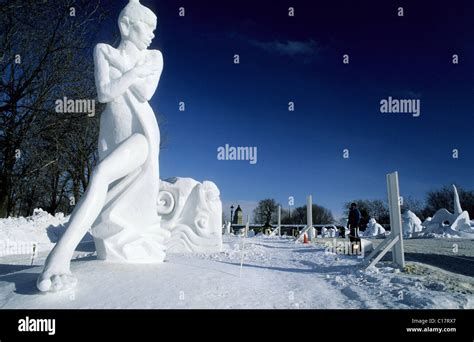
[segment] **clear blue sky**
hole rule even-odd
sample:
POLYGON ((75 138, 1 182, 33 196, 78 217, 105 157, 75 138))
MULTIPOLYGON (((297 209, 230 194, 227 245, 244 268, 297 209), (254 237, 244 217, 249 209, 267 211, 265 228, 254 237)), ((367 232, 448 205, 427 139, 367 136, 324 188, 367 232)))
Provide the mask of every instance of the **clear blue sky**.
MULTIPOLYGON (((141 0, 158 15, 158 27, 153 47, 163 51, 165 64, 161 82, 151 104, 163 121, 160 127, 166 143, 160 157, 161 177, 181 176, 214 181, 220 189, 226 213, 230 204, 242 202, 247 209, 260 199, 273 198, 287 207, 288 196, 295 196, 296 205, 304 205, 306 194, 312 194, 314 202, 329 208, 338 216, 345 202, 358 198, 386 199, 385 173, 399 170, 401 195, 424 199, 425 191, 455 182, 468 190, 474 188, 473 170, 474 28, 474 3, 470 1, 382 1, 257 1, 163 1, 141 0), (380 114, 380 99, 389 97, 421 100, 421 117, 415 118, 407 114, 380 114), (246 161, 221 161, 217 159, 217 148, 226 144, 237 146, 257 146, 258 162, 253 166, 246 161), (295 6, 295 18, 287 17, 288 6, 295 6), (342 64, 342 54, 350 54, 350 65, 342 64), (459 54, 459 66, 451 63, 452 54, 459 54), (177 16, 180 5, 186 8, 186 17, 177 16), (404 6, 404 17, 397 17, 397 6, 404 6), (295 101, 295 112, 288 112, 288 101, 295 101), (342 152, 346 147, 350 152, 350 159, 342 159, 342 152), (178 111, 178 101, 185 101, 186 111, 178 111), (233 54, 240 54, 240 65, 233 64, 233 54), (452 159, 453 148, 459 149, 459 160, 452 159)), ((114 26, 119 11, 127 1, 114 1, 109 25, 114 26)), ((109 26, 100 39, 112 39, 112 30, 109 26)))

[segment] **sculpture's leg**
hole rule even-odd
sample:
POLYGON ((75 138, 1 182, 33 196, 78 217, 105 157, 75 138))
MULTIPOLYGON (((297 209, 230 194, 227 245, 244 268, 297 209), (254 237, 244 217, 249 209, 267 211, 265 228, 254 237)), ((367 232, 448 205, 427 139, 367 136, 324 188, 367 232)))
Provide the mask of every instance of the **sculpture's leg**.
POLYGON ((139 167, 146 161, 148 154, 148 143, 145 137, 140 134, 134 134, 122 143, 96 166, 87 190, 77 205, 69 221, 69 225, 66 231, 49 255, 45 263, 45 267, 37 281, 37 286, 40 291, 56 291, 74 286, 76 282, 70 271, 70 261, 77 246, 100 213, 105 203, 109 184, 127 175, 139 167))

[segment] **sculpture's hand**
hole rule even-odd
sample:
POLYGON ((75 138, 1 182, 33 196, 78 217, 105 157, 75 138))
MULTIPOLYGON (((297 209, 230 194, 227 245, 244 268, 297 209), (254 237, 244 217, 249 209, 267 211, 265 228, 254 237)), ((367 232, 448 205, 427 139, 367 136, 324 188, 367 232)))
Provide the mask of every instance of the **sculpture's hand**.
POLYGON ((149 101, 157 88, 163 67, 163 58, 161 53, 157 50, 153 50, 136 63, 134 67, 129 72, 134 79, 133 83, 130 88, 131 92, 135 95, 137 99, 141 102, 149 101))
POLYGON ((137 62, 137 63, 133 69, 132 69, 135 76, 139 78, 143 78, 154 75, 155 74, 160 70, 158 65, 157 65, 150 63, 143 63, 137 62))

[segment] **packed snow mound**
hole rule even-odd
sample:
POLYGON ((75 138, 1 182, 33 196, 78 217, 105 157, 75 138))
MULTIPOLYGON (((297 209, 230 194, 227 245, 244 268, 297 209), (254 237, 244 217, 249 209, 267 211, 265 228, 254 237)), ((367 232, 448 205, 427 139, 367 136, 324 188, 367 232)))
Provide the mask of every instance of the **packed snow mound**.
POLYGON ((0 244, 2 248, 2 255, 15 254, 26 254, 32 251, 34 245, 40 250, 51 249, 51 244, 56 242, 65 230, 64 224, 67 220, 63 213, 59 213, 54 216, 41 209, 34 209, 33 215, 28 217, 9 217, 5 219, 0 219, 0 244))
POLYGON ((472 226, 471 225, 469 214, 467 211, 463 211, 456 219, 451 226, 452 229, 461 232, 465 232, 469 233, 474 234, 474 230, 472 226))
POLYGON ((402 228, 403 234, 405 238, 410 238, 418 235, 423 229, 422 223, 421 221, 412 211, 408 210, 402 216, 402 228))
MULTIPOLYGON (((32 253, 34 247, 38 251, 48 250, 52 248, 52 245, 58 241, 66 229, 66 225, 70 216, 65 217, 63 213, 58 213, 53 216, 47 212, 41 209, 34 209, 32 216, 26 217, 9 217, 5 219, 0 219, 0 255, 23 254, 27 254, 32 253)), ((92 238, 88 233, 83 240, 91 240, 92 238)))
POLYGON ((376 221, 374 218, 371 218, 368 223, 367 227, 363 235, 365 237, 370 237, 385 236, 386 232, 384 228, 378 223, 376 221))

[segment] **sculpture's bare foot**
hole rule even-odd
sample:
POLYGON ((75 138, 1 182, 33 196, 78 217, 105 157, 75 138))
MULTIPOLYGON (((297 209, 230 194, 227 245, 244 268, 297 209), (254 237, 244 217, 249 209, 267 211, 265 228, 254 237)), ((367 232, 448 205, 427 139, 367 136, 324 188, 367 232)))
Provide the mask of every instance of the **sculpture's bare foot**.
POLYGON ((55 292, 74 288, 77 284, 77 280, 70 271, 69 260, 64 261, 62 260, 58 261, 53 252, 47 259, 45 264, 45 268, 38 278, 36 284, 38 289, 43 292, 55 292))
POLYGON ((47 272, 43 272, 40 276, 37 281, 37 287, 40 291, 45 292, 55 292, 63 290, 71 289, 75 287, 77 283, 77 279, 71 274, 53 273, 47 272))

